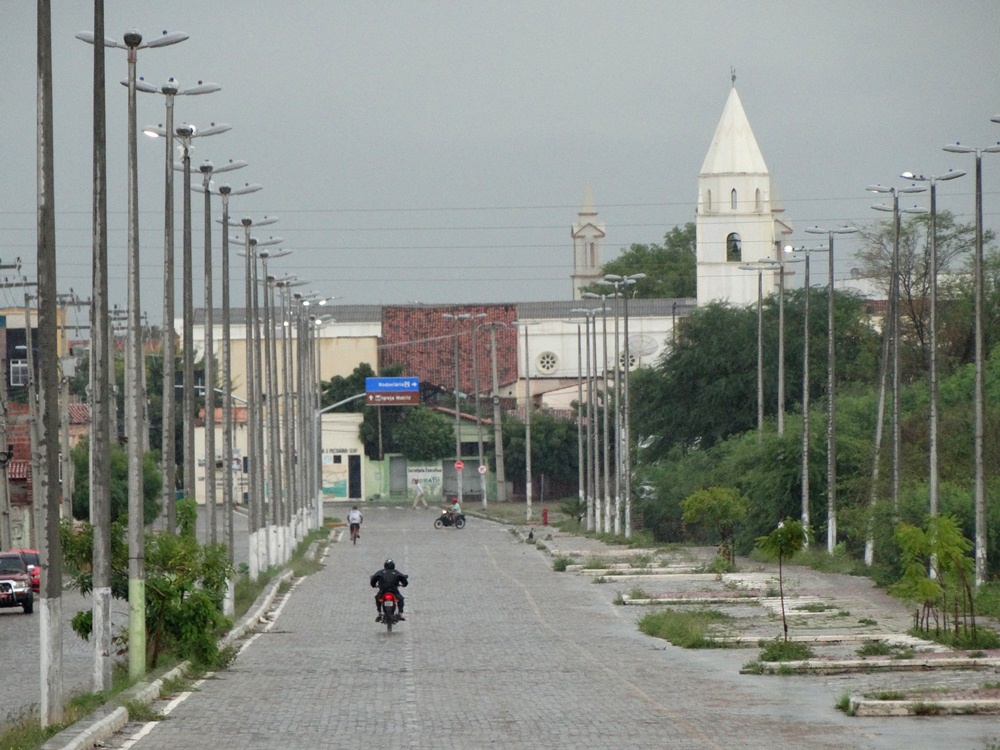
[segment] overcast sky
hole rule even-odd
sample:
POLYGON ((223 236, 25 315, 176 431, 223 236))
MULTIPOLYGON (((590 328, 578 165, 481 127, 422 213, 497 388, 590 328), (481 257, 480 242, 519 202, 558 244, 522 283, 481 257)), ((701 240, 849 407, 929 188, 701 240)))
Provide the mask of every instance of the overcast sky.
MULTIPOLYGON (((954 166, 971 175, 940 187, 939 206, 971 219, 974 205, 973 157, 942 152, 949 141, 984 146, 1000 141, 1000 126, 989 121, 1000 112, 1000 4, 992 0, 955 2, 757 2, 715 1, 345 2, 305 0, 215 2, 106 0, 106 34, 119 39, 132 27, 149 39, 167 29, 191 35, 180 45, 138 52, 138 74, 157 86, 173 75, 184 87, 203 79, 223 86, 217 94, 176 99, 176 121, 229 123, 233 131, 197 141, 192 164, 242 159, 250 166, 227 175, 229 184, 260 183, 261 193, 231 199, 233 216, 280 217, 262 236, 279 235, 293 254, 271 263, 275 272, 298 274, 312 290, 346 303, 507 302, 565 299, 571 295, 571 231, 588 181, 607 234, 606 261, 632 243, 658 242, 671 227, 694 220, 698 173, 736 72, 736 87, 800 242, 808 225, 872 222, 870 183, 901 185, 900 171, 940 174, 954 166)), ((92 48, 73 36, 94 26, 92 2, 53 2, 58 280, 60 291, 90 297, 92 48)), ((22 0, 0 8, 3 83, 0 140, 4 178, 0 194, 0 258, 5 264, 20 256, 29 279, 35 275, 35 3, 22 0)), ((107 49, 111 302, 125 305, 126 141, 126 53, 107 49)), ((154 323, 162 319, 163 142, 139 136, 142 306, 154 323)), ((985 224, 995 228, 1000 210, 1000 154, 984 156, 985 224)), ((164 97, 139 94, 139 127, 164 122, 164 97)), ((202 290, 202 196, 195 194, 196 292, 202 290)), ((242 273, 233 273, 233 301, 242 306, 242 273)), ((845 257, 837 273, 849 274, 852 259, 845 257)), ((177 187, 179 264, 181 188, 177 187)), ((837 245, 849 255, 853 239, 837 245)))

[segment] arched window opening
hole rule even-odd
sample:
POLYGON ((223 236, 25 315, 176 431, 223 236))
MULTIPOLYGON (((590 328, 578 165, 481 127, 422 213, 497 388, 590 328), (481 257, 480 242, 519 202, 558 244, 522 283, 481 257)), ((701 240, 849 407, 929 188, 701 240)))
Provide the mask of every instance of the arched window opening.
POLYGON ((762 210, 762 203, 761 192, 759 188, 757 188, 755 194, 755 209, 758 213, 762 210))
POLYGON ((590 267, 596 266, 596 254, 595 243, 589 243, 590 259, 590 267))
POLYGON ((707 192, 706 209, 707 213, 712 211, 712 192, 710 189, 707 192))
POLYGON ((727 258, 727 262, 742 262, 741 236, 737 233, 730 233, 727 238, 726 242, 727 258))
POLYGON ((731 209, 736 211, 737 207, 737 192, 735 188, 731 192, 731 209))

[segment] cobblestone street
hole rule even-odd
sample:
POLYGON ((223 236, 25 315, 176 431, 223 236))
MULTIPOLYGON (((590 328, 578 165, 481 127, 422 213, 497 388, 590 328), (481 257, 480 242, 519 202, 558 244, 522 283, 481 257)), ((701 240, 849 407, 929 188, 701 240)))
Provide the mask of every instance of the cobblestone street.
POLYGON ((500 525, 471 517, 465 530, 432 529, 435 511, 367 508, 359 544, 332 544, 323 570, 304 579, 275 606, 270 623, 255 636, 230 669, 209 677, 188 698, 171 703, 166 720, 149 724, 131 723, 107 745, 145 750, 215 750, 351 748, 651 748, 837 748, 982 750, 1000 737, 995 717, 852 718, 833 708, 846 686, 829 678, 740 676, 741 665, 757 656, 757 648, 686 651, 638 633, 635 623, 643 608, 614 606, 612 587, 594 584, 585 576, 553 573, 551 558, 500 525), (411 578, 406 595, 406 620, 390 634, 374 621, 375 609, 368 578, 388 556, 411 578))

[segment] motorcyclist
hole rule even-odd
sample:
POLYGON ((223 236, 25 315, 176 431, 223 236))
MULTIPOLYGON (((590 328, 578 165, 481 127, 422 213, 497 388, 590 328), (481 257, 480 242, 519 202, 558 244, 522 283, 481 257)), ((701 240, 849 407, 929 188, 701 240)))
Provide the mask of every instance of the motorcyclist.
POLYGON ((404 598, 399 591, 400 586, 404 587, 408 586, 408 576, 395 568, 395 563, 391 558, 384 561, 383 568, 372 575, 370 579, 370 587, 378 589, 375 599, 377 610, 376 622, 382 622, 382 597, 387 592, 392 592, 398 603, 398 615, 400 620, 406 620, 403 616, 404 606, 404 598))
POLYGON ((453 525, 461 513, 459 502, 457 497, 453 497, 450 505, 447 510, 449 518, 453 525))

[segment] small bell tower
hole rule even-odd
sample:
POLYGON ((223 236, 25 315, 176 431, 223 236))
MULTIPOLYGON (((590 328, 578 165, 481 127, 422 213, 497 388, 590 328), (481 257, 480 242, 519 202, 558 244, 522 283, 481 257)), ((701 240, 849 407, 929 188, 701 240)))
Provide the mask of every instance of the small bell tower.
POLYGON ((576 300, 581 299, 581 289, 597 281, 602 278, 604 240, 606 233, 605 225, 597 220, 597 211, 594 204, 591 188, 589 182, 585 187, 583 203, 578 216, 578 221, 573 224, 571 234, 573 240, 574 256, 572 283, 572 299, 576 300))

